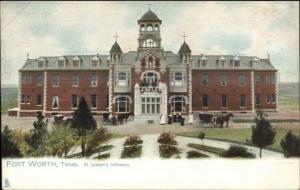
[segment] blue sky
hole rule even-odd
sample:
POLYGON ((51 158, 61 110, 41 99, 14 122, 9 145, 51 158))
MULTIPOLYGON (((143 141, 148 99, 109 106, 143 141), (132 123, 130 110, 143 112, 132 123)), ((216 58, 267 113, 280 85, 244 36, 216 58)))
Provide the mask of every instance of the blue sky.
MULTIPOLYGON (((182 42, 184 32, 187 36, 186 41, 190 46, 193 54, 218 54, 255 55, 261 58, 266 58, 269 52, 273 64, 279 69, 281 82, 298 82, 299 78, 299 2, 210 2, 151 2, 151 8, 162 20, 161 34, 162 38, 162 45, 165 50, 170 50, 176 53, 182 42)), ((18 84, 18 69, 22 68, 28 52, 30 58, 37 58, 41 56, 58 56, 66 54, 108 54, 110 48, 114 41, 115 31, 119 36, 118 41, 123 51, 136 50, 137 46, 138 28, 137 21, 148 9, 148 2, 1 2, 1 84, 18 84)))

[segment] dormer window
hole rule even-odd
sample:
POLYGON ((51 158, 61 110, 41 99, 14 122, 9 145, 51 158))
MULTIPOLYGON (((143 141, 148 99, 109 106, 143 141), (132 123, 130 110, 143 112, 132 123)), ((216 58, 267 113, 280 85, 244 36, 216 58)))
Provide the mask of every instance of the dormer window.
POLYGON ((64 65, 65 61, 61 60, 59 60, 58 63, 58 67, 60 68, 64 67, 64 65))
POLYGON ((236 56, 233 58, 233 66, 236 67, 240 67, 240 58, 236 56))
POLYGON ((207 64, 207 58, 205 57, 201 57, 200 61, 201 65, 201 66, 205 67, 207 64))
POLYGON ((240 61, 238 60, 234 60, 234 67, 239 67, 240 65, 240 61))
POLYGON ((38 68, 43 68, 44 66, 44 61, 38 61, 38 68))
POLYGON ((80 62, 78 61, 80 60, 73 60, 73 67, 79 67, 80 62))
POLYGON ((80 59, 77 55, 77 57, 73 58, 72 63, 73 65, 71 66, 76 67, 80 67, 80 59))
POLYGON ((92 60, 91 63, 93 68, 98 67, 99 61, 97 60, 92 60))

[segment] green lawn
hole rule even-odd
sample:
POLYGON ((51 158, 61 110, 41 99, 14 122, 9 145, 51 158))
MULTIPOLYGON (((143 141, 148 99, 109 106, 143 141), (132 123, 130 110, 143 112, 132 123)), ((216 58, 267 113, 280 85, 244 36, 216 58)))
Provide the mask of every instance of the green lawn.
MULTIPOLYGON (((193 137, 197 138, 199 132, 204 132, 205 134, 205 138, 220 140, 232 142, 241 143, 251 145, 249 141, 250 141, 251 137, 251 132, 252 134, 251 128, 238 129, 222 128, 224 129, 214 128, 205 128, 198 131, 188 132, 177 133, 178 136, 182 136, 193 137)), ((274 144, 266 148, 268 148, 276 151, 283 152, 283 151, 280 145, 280 141, 284 138, 289 129, 279 128, 277 128, 276 131, 275 141, 274 144)), ((295 134, 299 134, 300 130, 298 129, 291 129, 294 135, 295 134)), ((200 138, 198 142, 201 142, 200 138)))
POLYGON ((204 145, 193 143, 188 143, 188 145, 187 146, 195 149, 204 151, 216 154, 220 156, 224 155, 222 154, 227 150, 220 148, 218 148, 210 146, 204 145))

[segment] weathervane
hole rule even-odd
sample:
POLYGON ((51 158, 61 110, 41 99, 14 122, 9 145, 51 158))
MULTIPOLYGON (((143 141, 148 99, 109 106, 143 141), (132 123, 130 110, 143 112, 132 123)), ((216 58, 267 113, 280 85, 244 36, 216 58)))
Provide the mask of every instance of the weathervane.
POLYGON ((115 41, 117 42, 117 38, 120 36, 117 35, 117 31, 116 34, 114 37, 115 37, 115 41))
POLYGON ((185 38, 189 36, 187 36, 185 35, 185 31, 183 36, 182 36, 184 39, 185 42, 185 38))
POLYGON ((153 4, 149 3, 148 2, 149 10, 151 10, 151 5, 153 4))

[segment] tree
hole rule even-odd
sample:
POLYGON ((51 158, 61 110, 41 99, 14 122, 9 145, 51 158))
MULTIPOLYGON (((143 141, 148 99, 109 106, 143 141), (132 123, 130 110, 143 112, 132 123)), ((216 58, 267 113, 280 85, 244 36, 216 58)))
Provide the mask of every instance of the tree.
POLYGON ((71 127, 75 128, 77 130, 77 134, 81 139, 81 144, 82 154, 83 158, 85 156, 86 140, 87 132, 89 132, 95 130, 97 126, 96 122, 93 117, 88 106, 86 101, 84 97, 81 97, 79 103, 78 108, 74 113, 72 122, 71 127))
POLYGON ((20 151, 17 146, 13 139, 12 132, 8 127, 7 124, 4 128, 3 132, 1 134, 1 156, 4 157, 20 157, 21 155, 20 151))
POLYGON ((198 136, 199 139, 201 139, 202 143, 203 146, 203 141, 205 137, 205 133, 204 132, 200 132, 198 136))
POLYGON ((74 129, 73 129, 66 125, 60 125, 56 127, 53 130, 45 136, 43 144, 43 148, 45 149, 45 154, 48 155, 62 157, 66 157, 71 148, 75 146, 77 140, 75 134, 74 129))
MULTIPOLYGON (((111 138, 111 134, 107 132, 107 129, 105 128, 101 128, 96 130, 87 138, 86 153, 90 155, 91 155, 95 149, 99 147, 102 144, 106 142, 111 138)), ((100 156, 101 149, 99 148, 98 154, 99 152, 99 158, 100 156)))
POLYGON ((261 110, 257 111, 257 115, 255 118, 255 120, 256 126, 252 126, 252 134, 251 139, 252 143, 260 149, 260 157, 261 159, 262 152, 262 148, 263 148, 274 143, 274 139, 276 132, 272 130, 272 127, 269 121, 265 119, 265 115, 261 110))
POLYGON ((284 152, 285 157, 299 157, 300 155, 300 136, 295 136, 297 135, 292 134, 291 130, 289 130, 284 139, 282 139, 280 144, 284 152))
POLYGON ((43 141, 43 139, 47 133, 48 120, 47 118, 44 122, 45 117, 42 114, 42 112, 37 112, 37 121, 33 121, 35 122, 33 124, 34 128, 32 131, 31 129, 32 135, 29 141, 30 146, 31 146, 35 149, 40 149, 43 141))

